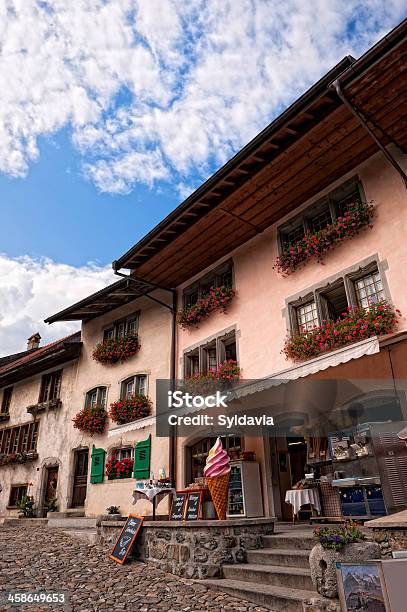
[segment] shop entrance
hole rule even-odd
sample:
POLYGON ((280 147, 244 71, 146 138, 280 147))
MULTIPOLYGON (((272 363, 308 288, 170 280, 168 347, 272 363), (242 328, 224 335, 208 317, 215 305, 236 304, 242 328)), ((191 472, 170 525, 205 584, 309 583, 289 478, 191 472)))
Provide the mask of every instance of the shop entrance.
MULTIPOLYGON (((287 490, 291 489, 294 485, 304 478, 306 461, 307 461, 307 446, 304 437, 291 437, 282 436, 271 439, 272 445, 272 454, 274 466, 273 467, 277 476, 277 488, 281 503, 281 520, 292 520, 292 506, 284 502, 287 490)), ((306 513, 307 517, 310 514, 306 513)))
POLYGON ((87 489, 88 459, 89 454, 88 449, 75 451, 74 464, 74 480, 73 484, 72 507, 74 508, 79 507, 83 507, 85 502, 87 489))

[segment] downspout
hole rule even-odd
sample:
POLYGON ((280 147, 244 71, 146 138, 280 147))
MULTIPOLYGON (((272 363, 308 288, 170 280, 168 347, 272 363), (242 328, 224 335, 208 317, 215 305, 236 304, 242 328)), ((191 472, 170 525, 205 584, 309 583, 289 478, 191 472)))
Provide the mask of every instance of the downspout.
POLYGON ((341 87, 340 79, 336 79, 332 84, 335 89, 338 96, 351 113, 358 121, 374 141, 401 177, 407 186, 407 174, 399 163, 377 137, 373 131, 369 126, 367 120, 363 114, 345 95, 341 87))
MULTIPOLYGON (((172 316, 171 325, 171 340, 170 363, 170 382, 171 390, 174 390, 175 385, 176 367, 176 342, 177 320, 177 293, 175 289, 163 287, 155 284, 144 281, 154 289, 159 289, 172 293, 172 304, 169 305, 162 301, 146 293, 143 296, 170 310, 172 316)), ((176 438, 176 426, 171 426, 169 440, 169 469, 172 481, 172 484, 175 488, 176 476, 175 470, 176 468, 176 446, 175 442, 176 438)), ((114 274, 129 281, 138 282, 141 280, 129 275, 122 274, 113 267, 114 274)))

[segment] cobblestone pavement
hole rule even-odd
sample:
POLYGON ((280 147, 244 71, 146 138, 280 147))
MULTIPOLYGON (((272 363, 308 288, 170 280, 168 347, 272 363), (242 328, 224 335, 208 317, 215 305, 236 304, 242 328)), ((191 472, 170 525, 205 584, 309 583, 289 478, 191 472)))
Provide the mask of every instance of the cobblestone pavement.
MULTIPOLYGON (((97 545, 90 545, 62 532, 41 527, 28 526, 16 527, 0 525, 0 596, 11 589, 32 590, 67 590, 70 595, 70 607, 65 609, 84 612, 133 610, 138 612, 173 611, 195 612, 210 610, 216 612, 223 610, 242 612, 267 612, 264 608, 209 589, 190 580, 176 578, 148 564, 134 562, 121 566, 109 559, 105 548, 97 545)), ((47 612, 64 609, 52 604, 48 606, 29 605, 17 606, 0 605, 1 612, 24 610, 28 612, 47 612)))

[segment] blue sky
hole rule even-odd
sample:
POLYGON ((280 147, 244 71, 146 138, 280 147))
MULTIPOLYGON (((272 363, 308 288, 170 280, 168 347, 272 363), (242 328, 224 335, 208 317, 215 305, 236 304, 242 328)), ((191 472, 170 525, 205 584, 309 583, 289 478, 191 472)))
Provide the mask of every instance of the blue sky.
POLYGON ((122 254, 304 91, 348 53, 357 57, 406 17, 407 0, 285 0, 91 0, 52 0, 10 0, 0 5, 0 188, 1 200, 0 269, 0 355, 23 349, 26 337, 38 330, 48 342, 78 328, 76 324, 43 325, 43 319, 113 281, 110 262, 122 254))

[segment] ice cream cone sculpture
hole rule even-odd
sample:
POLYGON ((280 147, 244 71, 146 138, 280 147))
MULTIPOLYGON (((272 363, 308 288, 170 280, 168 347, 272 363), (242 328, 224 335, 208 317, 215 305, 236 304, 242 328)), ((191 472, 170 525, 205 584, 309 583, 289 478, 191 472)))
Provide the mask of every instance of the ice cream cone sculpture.
POLYGON ((225 520, 228 502, 228 494, 230 474, 230 459, 227 453, 223 448, 219 436, 214 445, 210 450, 206 461, 206 465, 204 469, 204 475, 207 479, 208 487, 210 491, 213 503, 219 520, 225 520))

